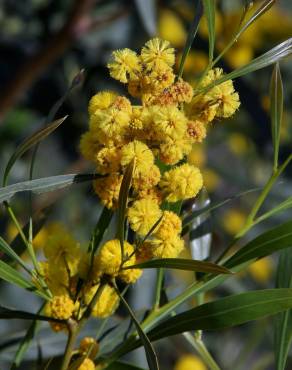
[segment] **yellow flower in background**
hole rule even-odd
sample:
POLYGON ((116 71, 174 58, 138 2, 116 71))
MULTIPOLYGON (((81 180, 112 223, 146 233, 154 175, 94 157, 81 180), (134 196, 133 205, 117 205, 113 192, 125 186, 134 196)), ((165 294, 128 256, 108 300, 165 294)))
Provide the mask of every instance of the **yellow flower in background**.
POLYGON ((208 192, 213 192, 217 189, 220 184, 221 180, 220 176, 212 169, 210 168, 204 168, 203 170, 202 168, 202 173, 204 185, 206 188, 208 192))
POLYGON ((192 354, 186 354, 182 356, 181 356, 177 362, 174 367, 174 370, 208 370, 208 369, 201 359, 197 356, 192 354))
POLYGON ((137 200, 129 207, 128 212, 128 218, 131 228, 136 232, 141 235, 146 235, 154 225, 158 221, 162 214, 162 213, 156 201, 151 199, 145 199, 137 200))
MULTIPOLYGON (((187 74, 191 76, 191 74, 197 74, 203 72, 208 65, 208 55, 204 52, 196 50, 197 51, 190 50, 190 51, 185 61, 184 68, 184 74, 187 74)), ((179 53, 177 58, 176 65, 178 69, 179 67, 182 56, 182 53, 179 53)))
POLYGON ((255 281, 261 284, 267 283, 271 278, 274 270, 273 259, 270 257, 266 257, 261 259, 260 259, 250 265, 249 264, 248 270, 247 270, 255 281))
POLYGON ((231 235, 235 235, 241 230, 245 223, 246 219, 246 214, 242 211, 239 209, 229 209, 223 216, 222 221, 222 225, 225 231, 231 235))
POLYGON ((170 202, 175 202, 180 200, 184 200, 190 198, 195 197, 201 189, 203 185, 203 179, 200 170, 196 167, 186 163, 180 166, 174 168, 169 171, 165 172, 159 184, 165 196, 165 199, 170 202))
MULTIPOLYGON (((204 148, 201 146, 203 145, 196 144, 198 145, 193 145, 192 148, 191 152, 188 154, 187 161, 188 163, 197 167, 202 168, 206 163, 206 154, 204 148)), ((204 183, 206 187, 206 185, 205 180, 204 178, 204 183)))
POLYGON ((247 153, 251 146, 251 144, 248 138, 244 135, 240 133, 233 133, 229 135, 227 139, 229 148, 234 154, 239 155, 239 156, 244 154, 247 153))
MULTIPOLYGON (((104 286, 99 298, 96 304, 93 309, 92 315, 99 318, 105 318, 113 314, 115 310, 116 310, 118 306, 120 301, 119 297, 114 288, 107 284, 107 285, 104 286)), ((91 291, 91 293, 87 298, 87 302, 90 302, 96 292, 97 288, 96 286, 95 289, 91 291)))
POLYGON ((183 47, 186 41, 187 33, 183 23, 176 13, 168 9, 162 9, 159 11, 158 26, 158 33, 161 38, 166 40, 170 42, 173 46, 178 47, 183 47))
POLYGON ((252 47, 247 44, 239 43, 239 44, 234 46, 226 53, 224 57, 232 68, 236 69, 247 64, 253 59, 254 53, 252 47))

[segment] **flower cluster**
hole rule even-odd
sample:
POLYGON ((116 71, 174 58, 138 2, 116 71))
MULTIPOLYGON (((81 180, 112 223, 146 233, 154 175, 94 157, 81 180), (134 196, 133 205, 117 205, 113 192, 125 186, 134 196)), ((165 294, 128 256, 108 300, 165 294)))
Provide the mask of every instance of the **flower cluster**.
MULTIPOLYGON (((68 320, 70 317, 76 320, 80 320, 89 306, 92 305, 91 314, 96 317, 104 318, 110 315, 115 311, 119 304, 119 297, 114 288, 110 283, 110 279, 106 282, 102 282, 103 276, 108 276, 119 279, 125 283, 133 283, 141 276, 141 269, 126 269, 126 267, 136 263, 136 258, 134 247, 125 241, 124 248, 124 259, 122 264, 121 248, 119 240, 110 240, 102 246, 99 253, 92 257, 90 253, 82 248, 64 227, 59 226, 58 230, 46 240, 43 246, 43 252, 46 260, 40 263, 40 273, 47 285, 52 295, 52 298, 46 307, 46 315, 61 320, 68 320)), ((52 330, 59 331, 63 330, 67 327, 61 322, 51 322, 52 330)))

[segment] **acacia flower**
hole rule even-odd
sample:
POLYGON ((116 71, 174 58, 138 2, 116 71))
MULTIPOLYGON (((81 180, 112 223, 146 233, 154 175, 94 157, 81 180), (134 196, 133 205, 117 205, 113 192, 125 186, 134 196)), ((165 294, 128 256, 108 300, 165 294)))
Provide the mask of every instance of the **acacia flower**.
POLYGON ((155 38, 148 41, 142 49, 141 54, 141 59, 145 64, 147 69, 151 69, 157 66, 163 66, 167 65, 171 67, 173 66, 175 61, 174 50, 170 45, 171 44, 167 41, 159 38, 155 38))

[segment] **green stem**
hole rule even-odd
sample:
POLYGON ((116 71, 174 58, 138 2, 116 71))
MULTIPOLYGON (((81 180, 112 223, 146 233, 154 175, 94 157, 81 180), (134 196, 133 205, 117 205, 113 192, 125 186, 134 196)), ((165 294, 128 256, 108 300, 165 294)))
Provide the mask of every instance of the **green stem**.
POLYGON ((67 370, 69 366, 71 360, 72 354, 77 336, 79 331, 77 322, 70 319, 69 318, 67 326, 69 333, 68 332, 68 337, 65 352, 63 359, 62 365, 61 366, 61 370, 67 370))
POLYGON ((220 368, 211 355, 205 345, 201 338, 201 332, 196 332, 194 336, 189 333, 185 333, 183 334, 189 343, 193 346, 210 370, 220 370, 220 368))
POLYGON ((157 268, 157 277, 155 289, 154 300, 153 309, 154 311, 158 309, 160 304, 161 292, 163 284, 164 274, 164 270, 163 268, 159 268, 158 270, 157 268))

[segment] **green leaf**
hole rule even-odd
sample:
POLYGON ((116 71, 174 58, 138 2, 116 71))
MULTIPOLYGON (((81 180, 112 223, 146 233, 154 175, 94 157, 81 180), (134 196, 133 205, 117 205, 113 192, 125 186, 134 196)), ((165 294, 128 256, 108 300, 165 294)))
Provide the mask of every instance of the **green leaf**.
POLYGON ((206 17, 207 21, 208 28, 209 46, 209 62, 212 62, 213 58, 215 42, 215 7, 216 5, 214 0, 203 0, 204 13, 206 17))
POLYGON ((48 177, 26 181, 0 188, 0 203, 6 201, 10 199, 16 194, 20 192, 32 191, 33 192, 39 194, 56 190, 69 186, 73 184, 82 182, 89 181, 102 177, 101 175, 95 174, 69 174, 67 175, 63 175, 48 177))
POLYGON ((216 274, 232 274, 232 272, 226 268, 222 266, 217 265, 213 263, 188 259, 178 258, 163 258, 161 259, 156 259, 148 261, 138 264, 130 266, 124 267, 124 269, 139 268, 143 269, 156 268, 164 268, 184 270, 192 271, 209 273, 216 274))
MULTIPOLYGON (((286 364, 287 358, 291 344, 292 336, 292 311, 291 309, 279 314, 275 316, 275 325, 274 330, 275 340, 274 344, 276 363, 276 370, 284 370, 286 364)), ((281 251, 277 269, 276 288, 292 288, 292 248, 289 248, 281 251)))
MULTIPOLYGON (((33 321, 29 327, 25 335, 22 339, 16 352, 15 357, 13 363, 10 370, 14 370, 18 368, 34 337, 36 333, 39 326, 38 324, 39 324, 37 320, 33 320, 33 321)), ((44 303, 36 314, 40 314, 43 309, 45 305, 44 303)))
POLYGON ((276 63, 273 72, 271 80, 270 89, 270 98, 271 104, 270 109, 271 121, 272 135, 274 151, 274 170, 276 170, 278 166, 278 161, 280 140, 281 124, 282 120, 283 108, 283 87, 280 70, 279 63, 276 63))
POLYGON ((184 64, 187 57, 191 48, 193 42, 197 33, 200 21, 203 13, 202 2, 201 0, 196 0, 194 1, 195 5, 195 9, 194 13, 195 15, 189 31, 188 34, 187 38, 183 51, 182 56, 179 67, 178 76, 178 77, 182 77, 184 64))
POLYGON ((141 368, 124 362, 118 362, 120 361, 110 364, 107 368, 106 366, 105 370, 145 370, 141 368))
POLYGON ((218 330, 232 327, 243 324, 247 322, 260 319, 286 310, 292 307, 292 289, 268 289, 248 292, 234 295, 212 302, 204 304, 175 316, 166 320, 150 331, 148 335, 151 340, 156 340, 192 330, 218 330))
POLYGON ((3 182, 3 186, 6 186, 9 174, 11 169, 18 158, 19 158, 26 152, 35 145, 45 138, 50 134, 63 123, 68 116, 66 116, 62 118, 57 120, 45 127, 41 129, 36 132, 31 136, 23 141, 16 149, 12 156, 10 158, 4 172, 3 182))
POLYGON ((156 354, 152 345, 149 339, 145 333, 144 332, 135 316, 134 312, 132 310, 125 299, 124 298, 119 292, 117 288, 116 289, 116 290, 120 298, 132 319, 135 325, 137 331, 139 335, 141 341, 144 347, 148 364, 149 368, 149 370, 159 370, 159 367, 156 354))
POLYGON ((1 236, 0 238, 0 250, 1 250, 14 261, 21 265, 27 272, 28 270, 28 269, 23 261, 15 252, 6 242, 1 236))
POLYGON ((127 206, 131 183, 135 167, 135 162, 133 159, 130 164, 127 167, 125 171, 120 189, 118 203, 119 207, 118 208, 118 219, 117 232, 117 236, 120 242, 121 248, 122 261, 124 258, 124 252, 125 226, 127 206))
POLYGON ((29 281, 24 278, 23 275, 13 268, 1 260, 0 261, 0 279, 2 279, 21 288, 23 288, 40 296, 43 298, 48 299, 48 296, 43 292, 39 290, 29 281))
POLYGON ((113 212, 105 207, 104 207, 98 221, 94 230, 92 242, 92 254, 95 254, 100 243, 111 221, 113 214, 113 212))
POLYGON ((6 307, 0 305, 0 319, 16 319, 31 320, 48 321, 66 324, 66 320, 55 319, 55 318, 37 314, 30 313, 25 311, 17 310, 6 307))
POLYGON ((276 251, 287 248, 292 246, 292 221, 289 221, 268 231, 262 234, 247 244, 243 247, 230 258, 229 257, 228 261, 223 265, 228 268, 231 268, 244 263, 251 260, 269 255, 276 251))
POLYGON ((182 223, 183 228, 182 235, 185 235, 189 230, 188 228, 194 220, 198 217, 206 214, 216 209, 221 207, 227 203, 250 193, 256 192, 262 189, 258 188, 255 188, 240 193, 225 199, 217 202, 211 203, 205 207, 197 210, 195 210, 189 213, 183 218, 182 223))
POLYGON ((271 210, 258 217, 256 220, 256 223, 262 222, 264 220, 278 213, 288 209, 292 207, 292 196, 291 196, 281 203, 279 204, 271 210))
POLYGON ((290 38, 285 41, 270 50, 262 55, 254 59, 246 65, 235 70, 230 73, 224 75, 220 78, 200 91, 198 92, 203 92, 207 91, 220 84, 228 80, 237 78, 247 74, 266 67, 277 62, 283 58, 289 56, 292 51, 292 38, 290 38))

